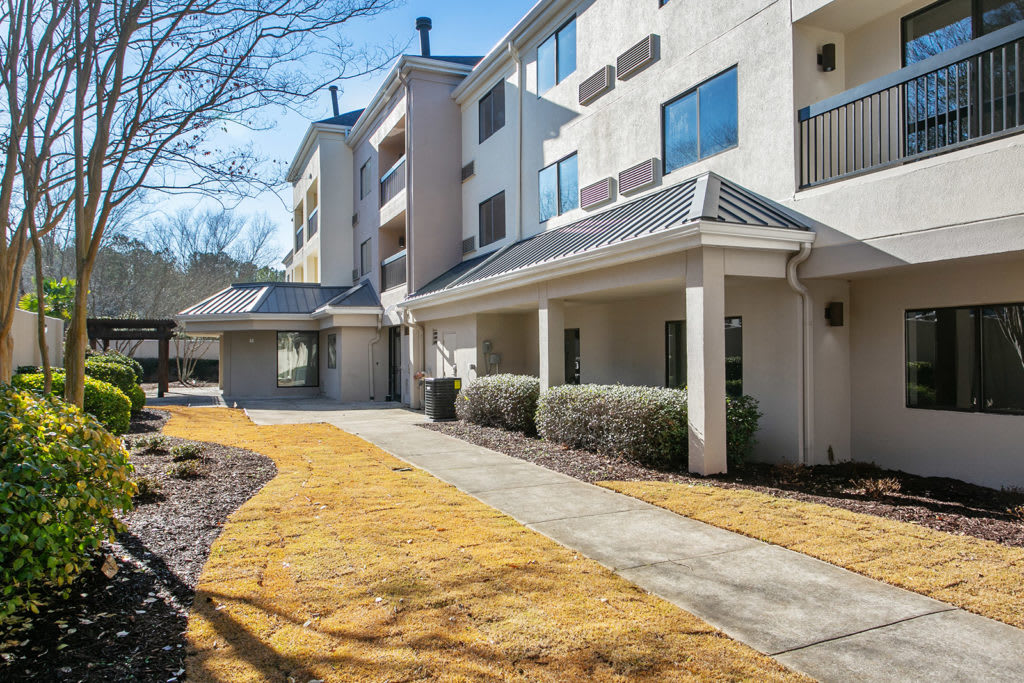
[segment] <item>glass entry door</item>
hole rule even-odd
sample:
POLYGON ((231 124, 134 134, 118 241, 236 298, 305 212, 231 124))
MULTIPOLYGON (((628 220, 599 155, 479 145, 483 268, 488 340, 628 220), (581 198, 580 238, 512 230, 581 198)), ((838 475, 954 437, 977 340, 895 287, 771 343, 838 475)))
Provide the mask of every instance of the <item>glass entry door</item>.
POLYGON ((390 327, 388 334, 389 370, 388 376, 389 380, 388 393, 388 401, 402 401, 402 327, 390 327))
POLYGON ((581 381, 580 329, 565 329, 565 383, 571 385, 579 385, 581 381))

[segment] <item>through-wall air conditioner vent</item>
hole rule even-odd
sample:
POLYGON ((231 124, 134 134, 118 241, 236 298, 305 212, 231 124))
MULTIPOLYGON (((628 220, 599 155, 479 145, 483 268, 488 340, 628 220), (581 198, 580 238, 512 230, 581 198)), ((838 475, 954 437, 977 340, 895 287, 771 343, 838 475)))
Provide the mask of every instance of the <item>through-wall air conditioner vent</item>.
POLYGON ((596 99, 601 95, 610 90, 613 84, 612 67, 607 65, 582 82, 579 87, 579 102, 582 106, 588 104, 596 99))
POLYGON ((462 253, 467 254, 475 250, 476 246, 475 241, 476 243, 475 237, 471 236, 463 240, 462 245, 462 253))
POLYGON ((352 272, 352 279, 353 283, 357 282, 359 278, 359 270, 357 269, 353 269, 352 272))
POLYGON ((639 72, 657 60, 657 38, 656 34, 651 34, 621 55, 617 61, 617 75, 620 80, 624 80, 639 72))
POLYGON ((618 179, 619 191, 624 194, 637 191, 648 187, 654 184, 657 179, 657 158, 653 158, 627 169, 621 172, 618 179))
POLYGON ((471 161, 464 166, 463 165, 461 176, 462 182, 466 181, 470 178, 475 175, 475 161, 471 161))
POLYGON ((581 208, 586 209, 592 208, 606 203, 612 199, 613 191, 613 178, 607 178, 585 187, 580 190, 580 204, 581 208))
POLYGON ((352 226, 354 227, 358 224, 359 220, 359 216, 358 213, 354 213, 352 217, 352 226))

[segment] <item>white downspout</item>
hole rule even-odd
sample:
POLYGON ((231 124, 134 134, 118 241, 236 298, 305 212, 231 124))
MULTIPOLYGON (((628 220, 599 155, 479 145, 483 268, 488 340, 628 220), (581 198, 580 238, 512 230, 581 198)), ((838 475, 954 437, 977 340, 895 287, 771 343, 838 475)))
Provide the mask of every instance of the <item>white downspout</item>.
POLYGON ((813 305, 809 291, 799 278, 797 268, 809 258, 813 246, 809 243, 804 243, 797 254, 790 258, 787 264, 787 280, 789 285, 801 298, 800 320, 799 325, 801 332, 801 361, 800 381, 798 385, 798 402, 800 406, 800 464, 812 465, 814 449, 814 394, 813 371, 813 305))
POLYGON ((369 371, 369 397, 370 401, 375 401, 375 381, 374 346, 381 340, 383 313, 377 315, 377 319, 376 334, 373 340, 370 341, 368 345, 369 371))
POLYGON ((523 163, 524 129, 523 115, 524 107, 525 73, 520 53, 510 40, 508 47, 509 52, 516 64, 517 74, 518 105, 517 110, 517 149, 516 153, 517 163, 517 193, 515 231, 513 243, 520 241, 523 235, 523 163))
POLYGON ((410 333, 410 406, 414 405, 412 392, 417 392, 417 399, 416 403, 423 404, 418 400, 419 384, 415 378, 416 372, 425 370, 425 350, 426 346, 425 335, 425 328, 420 324, 410 322, 411 315, 408 309, 404 309, 402 317, 402 326, 409 329, 410 333), (411 346, 415 344, 417 330, 420 331, 421 346, 419 359, 422 367, 417 368, 415 362, 414 351, 411 346))

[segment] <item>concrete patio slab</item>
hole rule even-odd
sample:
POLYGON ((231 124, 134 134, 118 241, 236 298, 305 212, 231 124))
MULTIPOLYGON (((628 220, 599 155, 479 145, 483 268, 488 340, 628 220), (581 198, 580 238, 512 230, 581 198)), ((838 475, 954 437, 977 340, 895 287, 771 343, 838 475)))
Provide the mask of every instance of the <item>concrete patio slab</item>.
POLYGON ((969 681, 987 682, 1024 680, 1024 632, 961 610, 953 610, 925 616, 778 655, 776 660, 825 682, 862 681, 969 681))
POLYGON ((775 546, 761 544, 733 552, 647 566, 621 572, 624 577, 719 627, 728 634, 766 653, 773 654, 914 617, 952 609, 949 605, 910 592, 895 590, 889 586, 798 553, 775 546))
POLYGON ((683 559, 765 545, 757 541, 692 520, 658 508, 631 510, 531 524, 530 527, 563 544, 576 549, 595 560, 617 571, 679 559, 683 559))
POLYGON ((604 514, 621 511, 640 509, 656 509, 650 505, 639 500, 619 495, 598 487, 575 481, 568 483, 502 490, 478 492, 474 495, 483 502, 504 512, 524 524, 604 514))

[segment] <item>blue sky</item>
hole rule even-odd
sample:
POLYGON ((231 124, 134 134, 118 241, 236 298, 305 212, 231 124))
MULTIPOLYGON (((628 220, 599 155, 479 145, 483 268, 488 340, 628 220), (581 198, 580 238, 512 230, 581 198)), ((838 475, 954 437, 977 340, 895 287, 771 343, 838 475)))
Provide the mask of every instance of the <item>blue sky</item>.
MULTIPOLYGON (((396 9, 346 27, 346 36, 355 43, 408 45, 406 53, 419 54, 419 37, 415 30, 415 19, 421 15, 432 18, 431 49, 434 55, 485 55, 534 4, 535 0, 472 1, 468 0, 407 0, 396 9)), ((237 141, 252 140, 258 148, 271 157, 290 163, 310 121, 331 116, 330 94, 325 90, 320 96, 311 101, 303 114, 283 112, 278 116, 273 130, 255 133, 237 131, 228 136, 237 141)), ((272 193, 244 199, 236 210, 246 214, 265 213, 279 225, 275 242, 282 257, 287 252, 290 241, 290 187, 283 183, 276 196, 272 193)), ((382 71, 361 79, 339 83, 341 112, 364 108, 388 72, 382 71)), ((207 201, 192 195, 162 200, 158 197, 150 197, 158 202, 153 211, 157 215, 186 207, 200 207, 207 201)))

